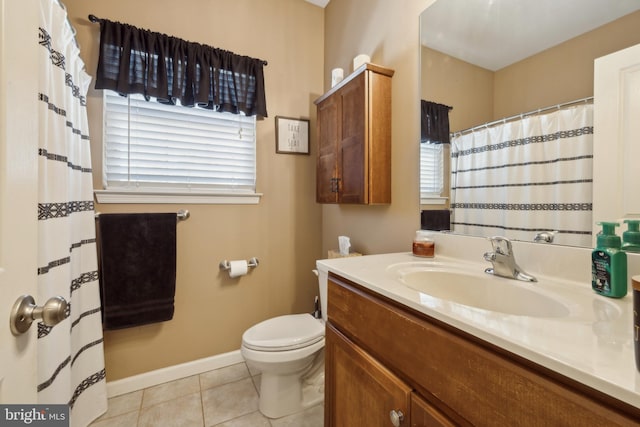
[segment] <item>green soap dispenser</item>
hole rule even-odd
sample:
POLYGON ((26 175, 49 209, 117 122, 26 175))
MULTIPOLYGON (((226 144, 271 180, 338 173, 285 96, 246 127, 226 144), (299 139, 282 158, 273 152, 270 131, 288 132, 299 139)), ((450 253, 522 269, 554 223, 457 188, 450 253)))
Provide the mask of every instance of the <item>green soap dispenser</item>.
POLYGON ((596 225, 602 225, 602 232, 598 233, 597 238, 597 246, 592 252, 592 288, 597 293, 608 297, 619 298, 624 297, 627 293, 627 264, 626 253, 621 250, 621 238, 615 234, 615 227, 620 225, 616 222, 600 222, 596 225))
POLYGON ((624 223, 626 223, 628 228, 629 229, 622 234, 622 250, 629 252, 640 252, 640 220, 625 220, 624 223))

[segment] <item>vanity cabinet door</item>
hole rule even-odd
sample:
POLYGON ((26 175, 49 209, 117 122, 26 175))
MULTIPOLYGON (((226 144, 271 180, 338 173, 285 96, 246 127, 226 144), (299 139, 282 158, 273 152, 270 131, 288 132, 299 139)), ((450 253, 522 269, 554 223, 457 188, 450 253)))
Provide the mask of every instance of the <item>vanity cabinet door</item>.
POLYGON ((394 71, 371 64, 366 64, 324 95, 315 101, 317 108, 318 147, 316 199, 318 203, 382 204, 391 203, 391 77, 394 71))
POLYGON ((411 388, 377 361, 335 329, 332 325, 328 324, 326 332, 325 363, 325 427, 377 427, 410 426, 410 410, 411 388), (392 420, 392 410, 395 417, 396 425, 392 420))
POLYGON ((434 407, 421 398, 418 394, 412 392, 411 401, 411 427, 454 427, 458 425, 454 423, 434 407))

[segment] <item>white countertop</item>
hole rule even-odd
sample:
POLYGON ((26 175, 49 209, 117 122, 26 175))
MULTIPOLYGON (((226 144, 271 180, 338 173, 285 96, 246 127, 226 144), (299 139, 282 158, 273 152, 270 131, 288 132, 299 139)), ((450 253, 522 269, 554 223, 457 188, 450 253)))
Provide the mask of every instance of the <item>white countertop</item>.
MULTIPOLYGON (((571 309, 567 317, 553 318, 528 317, 478 309, 431 297, 405 286, 399 279, 393 265, 420 262, 457 263, 470 271, 482 272, 490 263, 456 259, 439 253, 436 243, 436 258, 417 258, 409 252, 322 260, 317 261, 318 270, 325 272, 331 271, 362 286, 443 322, 632 405, 640 409, 640 376, 635 367, 633 339, 633 313, 631 288, 626 297, 619 299, 606 298, 595 293, 584 279, 588 274, 574 274, 579 280, 545 277, 538 284, 514 281, 514 286, 544 287, 545 282, 553 281, 553 294, 571 309)), ((581 269, 589 268, 589 251, 581 250, 573 255, 581 269)), ((528 264, 535 267, 540 261, 531 256, 528 264)), ((521 263, 524 270, 541 278, 540 272, 530 271, 521 263)))

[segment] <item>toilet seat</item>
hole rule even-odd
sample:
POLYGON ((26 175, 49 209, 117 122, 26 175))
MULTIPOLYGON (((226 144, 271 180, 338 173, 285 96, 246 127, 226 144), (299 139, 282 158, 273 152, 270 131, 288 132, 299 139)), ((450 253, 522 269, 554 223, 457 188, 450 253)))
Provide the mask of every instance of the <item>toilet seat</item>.
POLYGON ((268 319, 251 327, 243 334, 242 341, 243 346, 253 350, 271 352, 293 350, 309 346, 324 339, 325 331, 323 323, 309 314, 296 314, 294 315, 286 315, 268 319))

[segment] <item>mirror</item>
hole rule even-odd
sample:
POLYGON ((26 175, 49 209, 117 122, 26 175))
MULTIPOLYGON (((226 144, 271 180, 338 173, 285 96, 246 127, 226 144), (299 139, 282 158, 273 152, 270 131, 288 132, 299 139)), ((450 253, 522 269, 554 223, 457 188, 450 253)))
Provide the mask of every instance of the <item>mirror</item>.
MULTIPOLYGON (((640 43, 640 3, 636 0, 607 1, 599 0, 538 0, 534 2, 503 0, 436 0, 420 16, 421 64, 420 99, 443 104, 453 107, 449 115, 451 132, 457 132, 488 123, 593 96, 593 59, 640 43)), ((443 212, 450 207, 450 146, 444 146, 444 183, 443 198, 421 198, 422 220, 425 216, 437 218, 437 211, 443 212)), ((508 230, 501 235, 533 242, 535 233, 531 232, 529 238, 511 237, 508 230)), ((574 245, 559 238, 554 243, 574 245)))

